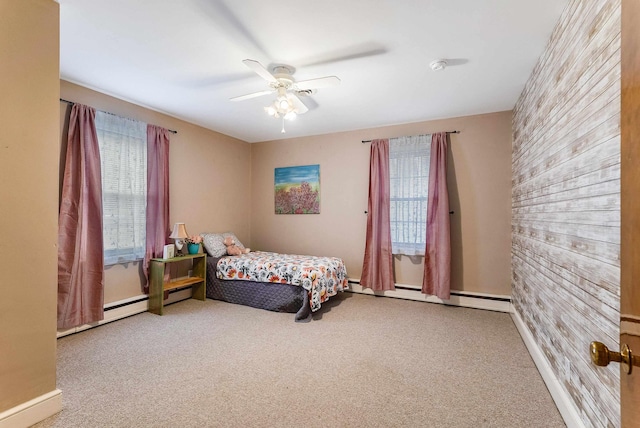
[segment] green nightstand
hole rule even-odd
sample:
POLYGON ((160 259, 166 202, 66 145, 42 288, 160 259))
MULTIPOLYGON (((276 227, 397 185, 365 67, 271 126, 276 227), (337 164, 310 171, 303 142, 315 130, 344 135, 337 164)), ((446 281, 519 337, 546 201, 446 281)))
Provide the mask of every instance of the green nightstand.
POLYGON ((192 288, 192 298, 204 301, 206 298, 206 253, 200 253, 198 254, 190 254, 167 259, 156 258, 151 259, 150 274, 149 299, 149 311, 155 314, 162 315, 163 313, 164 300, 170 291, 185 288, 192 288), (185 261, 192 261, 192 276, 164 281, 165 271, 168 264, 185 261))

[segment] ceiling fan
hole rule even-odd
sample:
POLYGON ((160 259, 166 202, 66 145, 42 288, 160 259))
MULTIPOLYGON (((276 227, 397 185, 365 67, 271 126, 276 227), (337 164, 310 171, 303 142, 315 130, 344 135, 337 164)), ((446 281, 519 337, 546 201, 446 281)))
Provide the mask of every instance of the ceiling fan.
POLYGON ((329 76, 296 82, 292 75, 296 71, 292 67, 285 65, 277 65, 273 67, 273 73, 268 70, 256 60, 246 59, 242 62, 257 74, 268 82, 269 89, 231 98, 230 101, 241 101, 262 96, 269 94, 276 93, 277 97, 273 103, 265 108, 266 113, 276 118, 282 118, 283 122, 282 133, 285 133, 284 126, 284 119, 293 120, 297 115, 306 113, 308 110, 307 106, 300 100, 299 96, 307 96, 313 94, 319 88, 335 86, 340 83, 340 79, 335 76, 329 76))

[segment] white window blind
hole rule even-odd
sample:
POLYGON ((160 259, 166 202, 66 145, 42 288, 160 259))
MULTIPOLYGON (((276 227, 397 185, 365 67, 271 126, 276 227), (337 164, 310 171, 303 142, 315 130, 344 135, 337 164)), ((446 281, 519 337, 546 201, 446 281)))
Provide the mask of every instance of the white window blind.
POLYGON ((146 222, 147 164, 147 144, 146 123, 120 117, 104 112, 96 111, 96 127, 101 159, 103 214, 104 257, 105 265, 135 261, 143 258, 145 251, 146 222))
POLYGON ((431 134, 415 136, 394 138, 390 140, 389 150, 390 184, 390 214, 392 249, 393 254, 416 255, 425 255, 428 184, 429 177, 431 134))

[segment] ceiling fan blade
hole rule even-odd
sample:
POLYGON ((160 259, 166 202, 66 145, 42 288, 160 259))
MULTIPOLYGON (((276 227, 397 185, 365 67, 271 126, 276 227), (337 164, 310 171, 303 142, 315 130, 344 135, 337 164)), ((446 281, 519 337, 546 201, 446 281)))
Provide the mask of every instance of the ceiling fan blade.
POLYGON ((193 0, 191 3, 200 10, 197 10, 211 21, 211 26, 221 29, 227 36, 227 40, 232 41, 238 45, 240 51, 258 53, 267 58, 271 57, 270 53, 266 50, 264 45, 258 39, 255 33, 252 32, 247 23, 242 21, 237 5, 225 0, 193 0))
POLYGON ((243 63, 261 77, 269 82, 274 83, 278 82, 276 78, 261 64, 257 61, 249 59, 244 59, 243 63))
POLYGON ((386 53, 386 49, 380 48, 364 52, 359 52, 331 58, 317 60, 314 62, 305 63, 304 66, 310 66, 321 65, 350 60, 369 57, 378 55, 386 53))
POLYGON ((305 90, 321 88, 326 87, 336 86, 340 84, 340 79, 335 76, 328 76, 326 77, 312 79, 296 82, 295 86, 296 86, 298 90, 305 90))
POLYGON ((271 90, 263 90, 265 91, 261 91, 248 94, 231 98, 230 97, 230 101, 241 101, 273 93, 275 91, 271 90))
POLYGON ((287 95, 289 96, 289 98, 292 102, 294 107, 297 114, 303 114, 307 112, 308 110, 307 106, 302 102, 298 96, 292 93, 291 93, 287 95))
POLYGON ((303 100, 304 105, 310 110, 314 110, 316 109, 320 106, 319 105, 313 97, 306 95, 304 92, 300 94, 297 94, 301 101, 303 100))
POLYGON ((320 65, 375 56, 387 53, 386 48, 378 43, 372 42, 368 42, 349 46, 341 49, 323 53, 304 59, 300 59, 297 63, 301 67, 320 65))

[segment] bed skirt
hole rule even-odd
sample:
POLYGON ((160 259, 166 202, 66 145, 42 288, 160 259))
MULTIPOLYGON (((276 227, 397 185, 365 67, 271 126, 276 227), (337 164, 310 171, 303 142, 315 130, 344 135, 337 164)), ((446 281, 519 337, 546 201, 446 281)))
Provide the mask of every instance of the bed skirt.
POLYGON ((206 296, 209 298, 277 312, 296 313, 295 320, 300 321, 308 318, 311 314, 309 299, 309 294, 303 287, 279 283, 266 283, 241 280, 222 280, 217 278, 216 268, 219 258, 213 257, 207 257, 207 273, 206 296))

